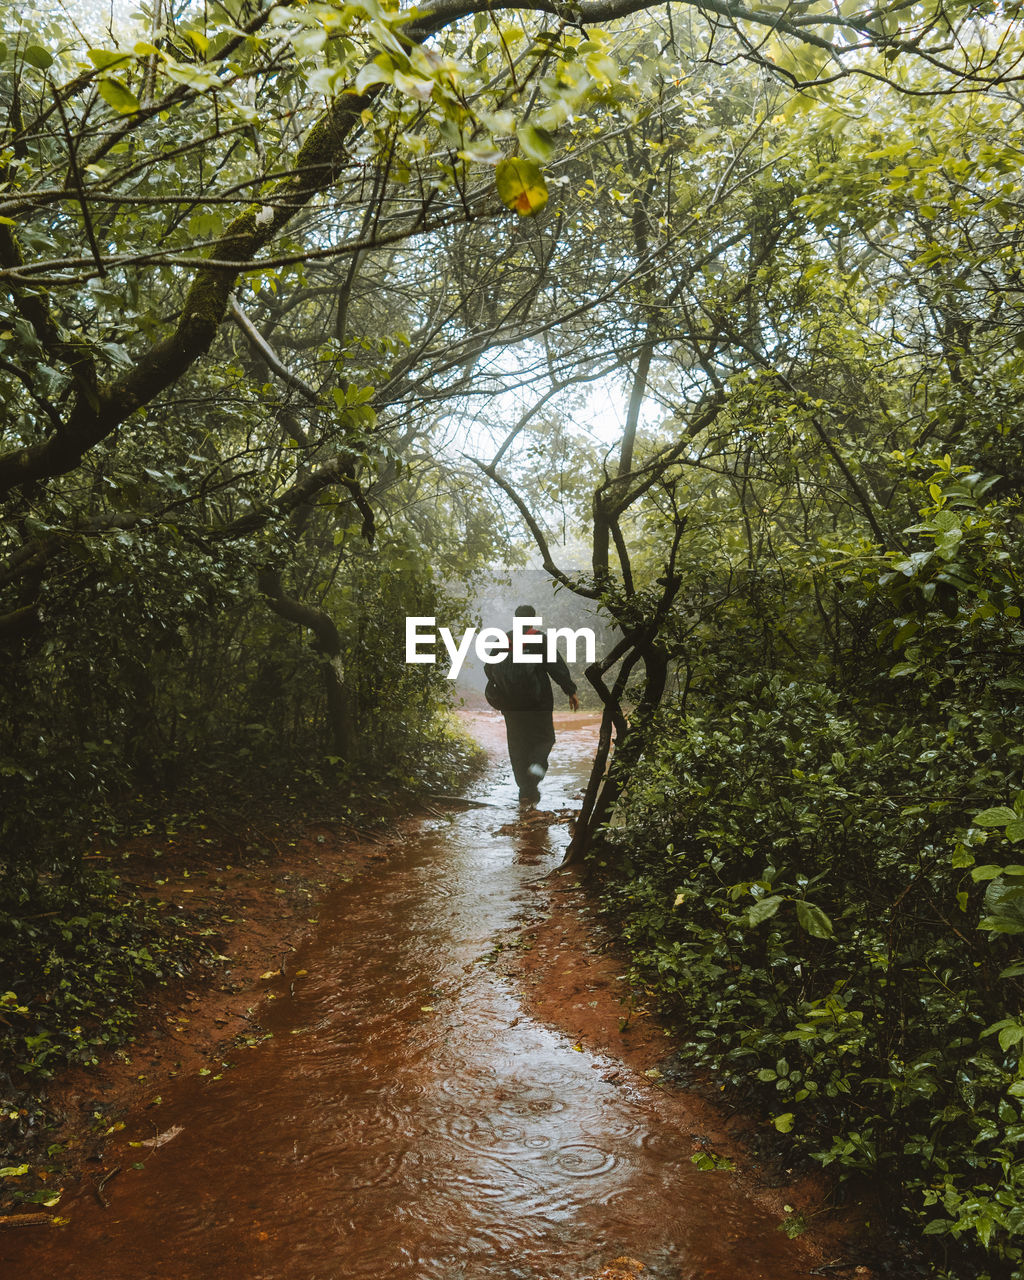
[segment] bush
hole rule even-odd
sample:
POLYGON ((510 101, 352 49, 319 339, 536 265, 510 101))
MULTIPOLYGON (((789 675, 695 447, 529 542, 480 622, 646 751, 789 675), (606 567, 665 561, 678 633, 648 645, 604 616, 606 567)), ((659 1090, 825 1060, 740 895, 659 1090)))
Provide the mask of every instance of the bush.
POLYGON ((149 986, 183 975, 197 944, 162 918, 157 907, 127 897, 116 878, 92 871, 71 885, 51 878, 8 877, 0 901, 0 930, 7 941, 0 959, 0 1130, 9 1140, 3 1144, 9 1150, 44 1120, 44 1108, 37 1095, 43 1083, 68 1064, 95 1065, 101 1053, 125 1041, 137 1016, 136 998, 149 986))
POLYGON ((992 753, 992 726, 981 712, 941 724, 899 713, 899 698, 844 708, 834 688, 758 676, 735 682, 718 708, 686 717, 669 709, 646 737, 655 744, 632 774, 603 847, 608 906, 619 918, 638 973, 682 1024, 697 1061, 758 1100, 787 1141, 843 1175, 868 1171, 904 1188, 909 1212, 924 1232, 977 1246, 996 1269, 1021 1264, 1024 1202, 1022 1043, 1021 996, 1018 940, 1011 931, 983 933, 978 926, 993 911, 993 895, 970 870, 987 831, 965 822, 965 814, 1001 799, 1008 778, 992 753))

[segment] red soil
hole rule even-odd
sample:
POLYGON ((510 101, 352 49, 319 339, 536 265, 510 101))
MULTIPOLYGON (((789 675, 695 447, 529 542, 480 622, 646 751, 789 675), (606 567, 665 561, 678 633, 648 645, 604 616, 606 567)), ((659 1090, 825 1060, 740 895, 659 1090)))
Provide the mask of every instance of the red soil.
MULTIPOLYGON (((326 821, 289 832, 276 828, 272 856, 253 857, 188 840, 156 861, 148 848, 129 849, 117 863, 120 874, 147 897, 159 898, 197 923, 215 927, 220 958, 202 963, 187 980, 151 994, 140 1014, 134 1041, 91 1068, 68 1072, 51 1091, 51 1104, 61 1123, 68 1161, 62 1180, 78 1177, 102 1184, 104 1146, 120 1116, 159 1104, 161 1090, 179 1074, 192 1075, 225 1055, 230 1045, 258 1029, 258 1012, 266 983, 284 969, 285 958, 316 925, 317 903, 334 885, 389 857, 416 819, 397 823, 387 837, 363 836, 326 821)), ((560 872, 541 883, 534 915, 501 949, 500 966, 520 988, 530 1015, 569 1034, 577 1043, 619 1062, 632 1087, 667 1088, 659 1067, 676 1046, 671 1035, 623 980, 625 961, 574 874, 560 872)), ((756 1196, 783 1220, 798 1213, 804 1217, 823 1263, 842 1266, 842 1274, 870 1275, 868 1268, 850 1264, 851 1215, 831 1213, 822 1179, 794 1182, 789 1171, 761 1165, 743 1144, 755 1127, 749 1119, 726 1113, 703 1097, 691 1095, 693 1150, 731 1159, 756 1196)), ((615 1259, 600 1274, 605 1278, 634 1275, 630 1259, 615 1259)), ((617 1080, 621 1069, 613 1065, 604 1078, 617 1080)))

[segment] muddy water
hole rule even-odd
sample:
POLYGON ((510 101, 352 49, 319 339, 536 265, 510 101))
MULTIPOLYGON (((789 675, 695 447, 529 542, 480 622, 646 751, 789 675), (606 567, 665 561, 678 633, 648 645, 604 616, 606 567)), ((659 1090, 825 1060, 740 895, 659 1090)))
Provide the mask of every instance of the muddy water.
MULTIPOLYGON (((133 1118, 116 1157, 123 1170, 105 1186, 106 1209, 88 1188, 59 1207, 71 1225, 2 1233, 0 1275, 116 1280, 582 1280, 622 1253, 644 1261, 650 1280, 786 1280, 807 1274, 807 1257, 722 1174, 695 1170, 685 1110, 676 1099, 628 1078, 604 1080, 608 1065, 526 1016, 513 989, 487 963, 498 941, 537 896, 537 880, 560 860, 567 837, 565 825, 518 825, 515 794, 500 763, 472 793, 486 805, 431 821, 389 861, 334 893, 322 910, 316 935, 290 962, 258 1016, 269 1037, 252 1050, 230 1053, 235 1065, 220 1075, 180 1082, 160 1107, 133 1118), (126 1145, 156 1136, 159 1146, 126 1145)), ((593 747, 593 725, 561 730, 541 808, 571 805, 593 747)))

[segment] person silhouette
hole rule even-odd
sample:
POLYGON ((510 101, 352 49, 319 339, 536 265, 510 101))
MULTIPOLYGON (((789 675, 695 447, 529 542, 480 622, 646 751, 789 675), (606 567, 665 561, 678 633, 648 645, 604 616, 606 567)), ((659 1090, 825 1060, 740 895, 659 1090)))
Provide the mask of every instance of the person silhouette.
MULTIPOLYGON (((579 710, 577 690, 565 660, 558 654, 549 659, 544 649, 540 633, 532 626, 523 627, 523 652, 537 655, 540 660, 519 663, 513 660, 512 634, 508 632, 508 646, 502 657, 490 667, 485 697, 504 716, 509 757, 522 803, 536 803, 540 798, 539 786, 547 771, 549 756, 554 740, 552 680, 568 695, 571 711, 579 710)), ((534 606, 523 604, 516 608, 514 617, 540 621, 534 606)))

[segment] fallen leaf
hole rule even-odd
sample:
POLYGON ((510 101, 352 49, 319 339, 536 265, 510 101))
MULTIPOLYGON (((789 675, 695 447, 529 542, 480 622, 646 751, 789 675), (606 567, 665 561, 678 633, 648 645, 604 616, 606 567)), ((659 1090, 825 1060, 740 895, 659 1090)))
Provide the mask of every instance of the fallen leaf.
POLYGON ((150 1139, 140 1141, 137 1145, 148 1147, 155 1149, 161 1147, 175 1138, 183 1131, 183 1126, 175 1125, 166 1130, 162 1133, 150 1139))

